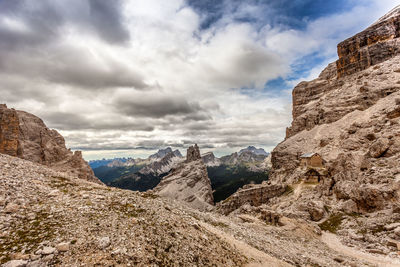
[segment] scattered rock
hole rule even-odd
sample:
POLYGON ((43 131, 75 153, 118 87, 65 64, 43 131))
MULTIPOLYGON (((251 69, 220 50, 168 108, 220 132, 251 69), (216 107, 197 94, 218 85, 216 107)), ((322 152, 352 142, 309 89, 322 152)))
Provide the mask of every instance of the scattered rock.
POLYGON ((41 254, 43 255, 47 255, 55 253, 56 249, 53 247, 43 247, 42 251, 41 249, 41 254))
POLYGON ((12 260, 2 265, 2 267, 24 267, 26 266, 28 262, 24 260, 12 260))
POLYGON ((375 141, 372 145, 369 150, 369 155, 370 153, 371 157, 377 158, 381 156, 388 150, 389 146, 389 140, 386 138, 379 138, 379 139, 375 141))
POLYGON ((7 213, 14 213, 18 211, 20 207, 18 204, 13 203, 9 203, 9 205, 8 203, 4 209, 4 212, 7 213))
POLYGON ((99 248, 104 249, 110 246, 111 244, 110 238, 108 237, 103 237, 98 240, 98 244, 99 248))
POLYGON ((394 229, 394 234, 396 234, 399 238, 400 236, 400 227, 396 227, 398 228, 394 229))
POLYGON ((64 252, 68 251, 70 247, 70 243, 66 242, 61 242, 63 243, 59 243, 56 247, 56 249, 60 252, 64 252))
POLYGON ((395 229, 399 227, 400 227, 400 223, 391 223, 393 224, 385 225, 384 228, 389 231, 390 231, 395 229))

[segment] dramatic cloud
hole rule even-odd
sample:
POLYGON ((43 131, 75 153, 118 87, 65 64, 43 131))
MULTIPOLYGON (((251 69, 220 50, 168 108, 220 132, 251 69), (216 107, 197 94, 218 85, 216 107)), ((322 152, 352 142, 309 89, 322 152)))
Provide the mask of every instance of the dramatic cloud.
POLYGON ((41 1, 19 0, 2 0, 0 6, 0 102, 39 115, 49 126, 60 130, 70 147, 84 150, 87 158, 121 155, 142 156, 160 147, 171 146, 182 149, 196 142, 206 151, 213 150, 219 155, 250 145, 261 146, 269 150, 282 140, 291 119, 291 89, 299 80, 315 78, 326 64, 336 59, 336 44, 366 27, 396 4, 400 4, 400 0, 331 1, 309 0, 296 1, 182 0, 122 0, 118 1, 98 0, 45 0, 41 1))

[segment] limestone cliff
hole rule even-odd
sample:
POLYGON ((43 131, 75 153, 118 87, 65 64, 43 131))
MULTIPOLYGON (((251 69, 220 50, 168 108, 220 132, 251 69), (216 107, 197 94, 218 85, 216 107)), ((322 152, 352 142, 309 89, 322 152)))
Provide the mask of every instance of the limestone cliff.
POLYGON ((55 130, 50 129, 45 125, 41 119, 29 113, 22 111, 7 108, 4 104, 0 106, 0 153, 11 155, 34 162, 39 163, 70 174, 86 180, 101 183, 94 175, 92 170, 82 156, 80 151, 73 152, 66 148, 64 138, 55 130))
POLYGON ((400 220, 400 82, 400 41, 399 36, 400 8, 396 8, 366 30, 346 40, 338 45, 338 62, 330 64, 314 81, 300 83, 293 89, 293 121, 284 140, 272 152, 272 168, 270 178, 270 182, 285 185, 290 189, 283 195, 268 202, 269 209, 289 217, 298 217, 309 220, 320 221, 321 228, 340 234, 345 242, 365 248, 372 246, 383 254, 390 253, 397 249, 390 247, 390 241, 400 239, 389 225, 400 220), (301 155, 311 152, 318 153, 322 158, 324 163, 322 167, 304 166, 301 155), (336 219, 336 224, 333 228, 331 222, 336 219))
POLYGON ((154 190, 159 195, 186 202, 192 207, 202 210, 211 210, 213 203, 213 198, 210 179, 209 179, 206 166, 201 158, 199 149, 197 145, 188 148, 186 161, 182 163, 168 175, 164 177, 154 190))

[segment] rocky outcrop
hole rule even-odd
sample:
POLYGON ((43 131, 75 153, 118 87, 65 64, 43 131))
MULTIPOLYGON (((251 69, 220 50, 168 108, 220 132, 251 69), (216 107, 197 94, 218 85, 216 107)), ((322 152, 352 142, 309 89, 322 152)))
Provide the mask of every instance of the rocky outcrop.
POLYGON ((94 175, 92 170, 82 156, 80 151, 73 152, 66 148, 64 138, 55 130, 50 129, 45 125, 41 119, 29 113, 12 109, 8 109, 6 105, 0 105, 0 153, 2 153, 14 156, 51 167, 60 171, 67 172, 82 179, 91 181, 101 183, 94 175))
POLYGON ((158 185, 153 189, 158 195, 182 201, 188 203, 191 207, 202 210, 211 210, 213 207, 213 198, 210 180, 207 173, 207 169, 201 158, 199 149, 197 145, 195 145, 188 148, 186 161, 182 163, 168 175, 164 177, 158 185))
POLYGON ((362 32, 342 42, 338 46, 338 54, 339 58, 336 63, 338 76, 340 78, 366 69, 371 66, 378 64, 395 56, 400 53, 400 7, 397 7, 383 17, 377 22, 362 32))
POLYGON ((187 151, 186 162, 196 161, 197 160, 201 159, 200 150, 196 143, 194 146, 190 146, 187 151))
POLYGON ((12 109, 8 109, 5 104, 0 104, 0 152, 6 154, 13 156, 18 156, 22 154, 19 141, 19 121, 18 116, 16 110, 12 109))
POLYGON ((284 193, 286 188, 280 184, 270 184, 265 183, 257 185, 245 185, 235 193, 229 197, 225 200, 218 203, 217 209, 224 214, 228 214, 233 211, 245 204, 249 204, 253 206, 258 206, 262 204, 268 203, 271 198, 278 196, 284 193))
POLYGON ((388 253, 394 249, 387 247, 386 237, 397 238, 393 231, 385 231, 383 226, 399 220, 399 215, 395 211, 400 199, 400 115, 400 41, 399 37, 400 9, 397 8, 366 30, 339 44, 338 48, 339 60, 326 68, 317 79, 309 82, 302 82, 293 89, 293 121, 284 140, 272 152, 272 168, 270 176, 271 183, 287 185, 291 189, 281 196, 271 199, 268 204, 270 209, 286 216, 319 222, 322 229, 338 233, 350 244, 363 247, 372 246, 388 253), (310 183, 305 179, 306 171, 300 165, 300 155, 307 152, 315 152, 322 156, 325 166, 319 182, 310 183))

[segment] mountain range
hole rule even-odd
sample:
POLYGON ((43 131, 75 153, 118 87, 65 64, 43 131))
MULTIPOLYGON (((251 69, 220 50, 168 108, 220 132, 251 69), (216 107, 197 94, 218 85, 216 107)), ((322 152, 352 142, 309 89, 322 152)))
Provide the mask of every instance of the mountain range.
MULTIPOLYGON (((128 158, 104 160, 102 161, 104 165, 99 165, 99 161, 92 161, 88 164, 95 164, 94 173, 103 182, 111 186, 133 190, 144 191, 152 189, 167 175, 184 160, 179 150, 173 150, 169 147, 158 151, 145 159, 138 159, 128 158)), ((211 183, 212 188, 215 201, 220 201, 232 194, 239 188, 248 183, 260 183, 268 179, 268 171, 270 167, 268 163, 269 157, 266 157, 267 153, 262 149, 256 149, 252 146, 241 150, 241 153, 236 152, 229 155, 218 158, 211 152, 201 155, 202 161, 205 163, 211 183)))
POLYGON ((107 173, 100 182, 79 151, 73 152, 66 147, 64 139, 56 130, 49 129, 41 119, 29 113, 0 105, 0 262, 4 267, 47 266, 319 266, 400 266, 400 17, 400 5, 365 30, 337 44, 338 60, 328 65, 315 80, 298 84, 293 91, 293 120, 283 141, 267 156, 253 147, 219 158, 212 153, 201 154, 198 145, 188 147, 186 158, 171 149, 163 149, 146 159, 129 159, 101 160, 94 173, 107 173), (129 186, 137 186, 136 191, 106 186, 117 182, 129 186), (251 174, 259 173, 262 181, 256 185, 250 181, 251 174), (237 187, 242 178, 245 184, 223 199, 222 195, 237 187), (223 200, 217 201, 216 191, 223 200))

